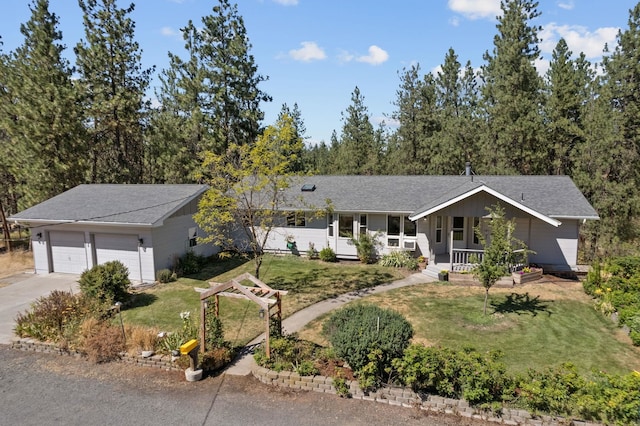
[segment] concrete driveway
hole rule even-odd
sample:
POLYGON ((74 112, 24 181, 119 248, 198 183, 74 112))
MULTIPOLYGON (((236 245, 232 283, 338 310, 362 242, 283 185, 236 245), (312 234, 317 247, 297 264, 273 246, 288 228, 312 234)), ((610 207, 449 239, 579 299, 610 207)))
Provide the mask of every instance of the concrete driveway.
POLYGON ((32 273, 25 273, 9 277, 0 279, 4 286, 0 288, 0 344, 10 344, 13 338, 15 337, 13 333, 14 321, 17 314, 23 312, 29 308, 31 303, 40 297, 50 294, 54 290, 61 290, 77 292, 79 275, 70 274, 54 273, 46 275, 36 275, 32 273))

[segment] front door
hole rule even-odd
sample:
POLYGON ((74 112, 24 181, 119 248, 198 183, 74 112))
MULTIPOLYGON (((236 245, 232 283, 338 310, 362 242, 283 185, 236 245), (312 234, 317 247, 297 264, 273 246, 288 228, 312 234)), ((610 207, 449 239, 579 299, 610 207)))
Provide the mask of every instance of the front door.
POLYGON ((463 249, 467 248, 465 237, 465 217, 453 217, 452 227, 453 235, 453 249, 463 249))

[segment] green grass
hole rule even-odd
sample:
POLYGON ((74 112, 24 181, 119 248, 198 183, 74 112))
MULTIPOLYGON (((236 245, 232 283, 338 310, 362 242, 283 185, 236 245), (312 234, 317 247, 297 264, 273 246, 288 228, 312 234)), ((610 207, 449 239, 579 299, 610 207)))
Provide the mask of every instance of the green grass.
MULTIPOLYGON (((351 291, 386 283, 404 277, 401 271, 376 265, 364 265, 354 262, 335 264, 289 256, 265 256, 260 272, 260 279, 274 289, 290 291, 283 299, 283 312, 285 317, 303 308, 319 301, 351 291)), ((132 306, 123 311, 123 322, 153 327, 168 331, 178 330, 182 324, 179 314, 184 311, 190 311, 193 318, 199 318, 199 295, 193 287, 209 288, 208 281, 225 282, 245 272, 254 273, 254 262, 236 258, 209 263, 199 274, 180 279, 176 282, 156 286, 136 295, 132 306)), ((263 332, 264 322, 259 319, 259 308, 255 303, 220 297, 220 313, 225 331, 225 338, 235 344, 243 344, 263 332)))
MULTIPOLYGON (((631 370, 640 368, 640 350, 632 346, 629 339, 618 330, 614 323, 596 311, 579 286, 574 284, 573 294, 566 289, 550 285, 540 286, 531 285, 515 289, 491 289, 487 314, 483 315, 483 292, 482 288, 446 287, 434 283, 415 287, 400 289, 367 298, 362 303, 370 303, 395 309, 402 313, 414 326, 415 340, 426 344, 459 348, 471 346, 482 352, 500 348, 504 355, 503 360, 510 372, 523 372, 530 368, 540 369, 546 367, 558 366, 564 362, 570 362, 586 373, 594 369, 602 370, 612 373, 627 373, 631 370)), ((320 320, 302 332, 303 336, 317 341, 320 320)))

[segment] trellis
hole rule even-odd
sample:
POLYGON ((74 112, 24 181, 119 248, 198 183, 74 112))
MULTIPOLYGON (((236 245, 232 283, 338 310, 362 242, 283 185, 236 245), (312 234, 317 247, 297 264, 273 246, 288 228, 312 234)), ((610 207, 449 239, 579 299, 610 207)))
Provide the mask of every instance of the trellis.
POLYGON ((260 306, 261 317, 265 318, 265 335, 266 337, 265 350, 267 357, 270 357, 270 328, 271 318, 275 318, 281 328, 282 318, 282 296, 287 294, 287 291, 273 289, 259 279, 248 273, 244 273, 224 283, 210 282, 211 288, 205 291, 200 293, 200 300, 201 304, 200 311, 200 325, 201 352, 205 352, 206 322, 206 314, 209 302, 208 298, 214 298, 214 315, 219 318, 219 296, 244 299, 252 301, 260 306), (256 286, 246 286, 241 283, 244 281, 249 281, 256 286))

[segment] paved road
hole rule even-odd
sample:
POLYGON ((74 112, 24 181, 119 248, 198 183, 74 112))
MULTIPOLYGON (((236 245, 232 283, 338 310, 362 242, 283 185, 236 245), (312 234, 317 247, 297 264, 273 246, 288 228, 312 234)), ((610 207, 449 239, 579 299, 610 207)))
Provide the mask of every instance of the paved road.
POLYGON ((109 425, 113 424, 134 425, 276 425, 280 426, 297 425, 391 425, 402 424, 407 426, 464 425, 489 425, 458 417, 430 414, 411 408, 404 408, 364 401, 343 399, 334 395, 274 388, 262 384, 252 377, 227 376, 209 377, 197 383, 186 383, 183 372, 172 372, 117 363, 95 365, 84 360, 63 356, 17 351, 0 344, 0 425, 109 425))
POLYGON ((13 331, 16 315, 27 310, 32 302, 42 296, 49 295, 53 290, 78 291, 78 275, 54 273, 46 275, 36 275, 32 273, 26 273, 0 279, 3 285, 0 288, 0 344, 9 344, 14 336, 13 331))

